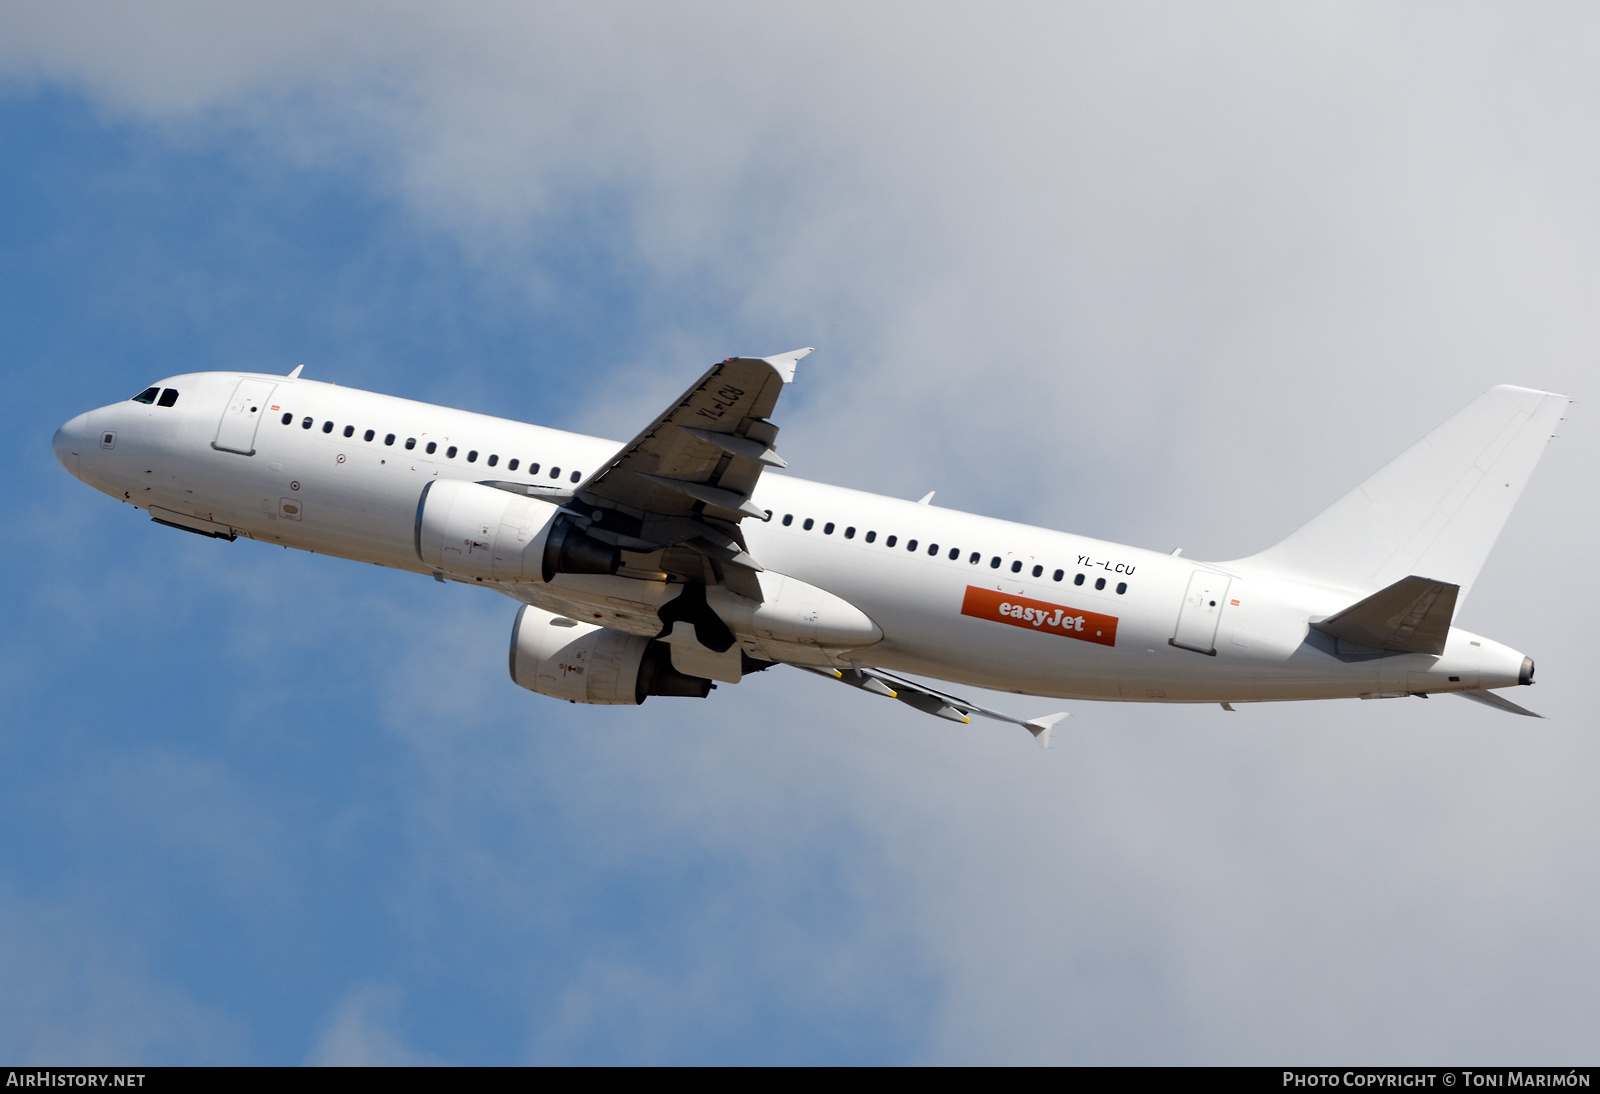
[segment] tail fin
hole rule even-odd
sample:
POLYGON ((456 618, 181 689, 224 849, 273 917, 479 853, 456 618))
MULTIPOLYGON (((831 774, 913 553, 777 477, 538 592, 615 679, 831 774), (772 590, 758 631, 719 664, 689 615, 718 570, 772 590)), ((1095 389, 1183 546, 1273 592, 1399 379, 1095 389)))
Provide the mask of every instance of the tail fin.
POLYGON ((1459 609, 1570 400, 1552 393, 1505 385, 1494 387, 1286 539, 1263 552, 1238 561, 1241 568, 1324 582, 1364 592, 1383 588, 1411 574, 1460 585, 1459 609))

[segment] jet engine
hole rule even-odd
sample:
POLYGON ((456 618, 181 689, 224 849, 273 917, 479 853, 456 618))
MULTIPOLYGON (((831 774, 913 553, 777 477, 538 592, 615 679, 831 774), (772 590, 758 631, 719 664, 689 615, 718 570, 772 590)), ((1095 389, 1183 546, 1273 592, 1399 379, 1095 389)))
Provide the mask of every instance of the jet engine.
POLYGON ((711 680, 679 673, 672 665, 670 648, 663 642, 565 618, 532 606, 523 606, 516 617, 510 645, 510 670, 513 681, 523 688, 560 699, 593 704, 638 705, 651 695, 707 697, 712 686, 711 680))
POLYGON ((622 563, 619 550, 588 535, 570 517, 551 502, 472 482, 433 479, 424 489, 418 503, 415 524, 415 546, 420 559, 434 569, 460 577, 510 582, 549 581, 558 574, 614 574, 622 563))

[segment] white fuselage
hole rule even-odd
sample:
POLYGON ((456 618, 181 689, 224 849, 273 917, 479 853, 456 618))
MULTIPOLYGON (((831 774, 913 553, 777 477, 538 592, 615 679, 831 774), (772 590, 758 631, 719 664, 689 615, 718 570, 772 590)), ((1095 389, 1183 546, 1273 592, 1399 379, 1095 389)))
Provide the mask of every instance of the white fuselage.
MULTIPOLYGON (((769 471, 762 475, 754 499, 772 518, 742 522, 749 552, 765 569, 803 581, 847 600, 877 624, 884 637, 858 656, 875 666, 998 690, 1068 698, 1177 702, 1309 699, 1505 687, 1519 683, 1523 654, 1454 627, 1443 655, 1401 654, 1360 661, 1344 661, 1316 646, 1308 624, 1349 606, 1361 592, 1272 577, 1239 563, 1205 563, 1079 536, 808 481, 769 471), (1171 644, 1197 628, 1212 652, 1171 644)), ((57 456, 82 481, 156 515, 179 514, 249 538, 426 574, 415 540, 419 496, 431 479, 504 480, 570 487, 622 447, 616 442, 299 378, 226 372, 177 376, 158 385, 180 393, 172 407, 124 401, 78 416, 56 435, 57 456), (268 385, 248 455, 213 447, 239 381, 252 377, 268 385)), ((552 581, 495 587, 522 601, 633 633, 651 633, 649 583, 624 576, 560 577, 552 581)))

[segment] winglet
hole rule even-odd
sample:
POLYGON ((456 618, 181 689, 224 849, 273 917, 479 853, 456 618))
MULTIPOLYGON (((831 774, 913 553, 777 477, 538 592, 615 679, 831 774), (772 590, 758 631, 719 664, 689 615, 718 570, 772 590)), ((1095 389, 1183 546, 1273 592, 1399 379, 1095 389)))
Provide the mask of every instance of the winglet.
POLYGON ((291 379, 296 379, 300 376, 303 369, 305 367, 303 363, 298 365, 288 374, 286 378, 291 379))
POLYGON ((785 383, 793 383, 797 361, 815 351, 813 347, 806 347, 789 352, 768 357, 762 359, 772 366, 779 374, 785 383))
POLYGON ((1035 737, 1041 748, 1049 748, 1052 727, 1069 716, 1069 712, 1061 712, 1022 722, 1023 727, 1029 730, 1035 737))

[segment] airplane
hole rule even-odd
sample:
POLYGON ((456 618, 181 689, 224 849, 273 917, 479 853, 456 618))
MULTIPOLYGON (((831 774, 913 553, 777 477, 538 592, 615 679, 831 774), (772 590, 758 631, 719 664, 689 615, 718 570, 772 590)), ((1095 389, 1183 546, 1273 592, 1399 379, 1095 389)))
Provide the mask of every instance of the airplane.
POLYGON ((1044 748, 1065 712, 1027 719, 984 707, 927 681, 1071 700, 1220 703, 1455 694, 1512 713, 1535 716, 1497 690, 1533 683, 1534 660, 1453 622, 1570 399, 1516 386, 1495 386, 1281 542, 1249 557, 1214 563, 938 507, 791 477, 776 450, 775 406, 810 347, 763 358, 733 357, 716 364, 627 444, 305 379, 233 370, 176 375, 69 421, 53 435, 53 452, 69 473, 168 527, 231 542, 241 537, 490 588, 520 603, 510 633, 509 672, 517 686, 574 703, 637 705, 652 696, 707 697, 714 687, 778 665, 792 666, 958 723, 980 716, 1020 725, 1044 748))

